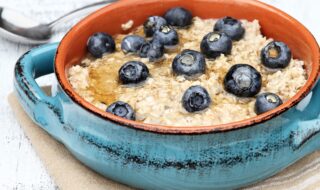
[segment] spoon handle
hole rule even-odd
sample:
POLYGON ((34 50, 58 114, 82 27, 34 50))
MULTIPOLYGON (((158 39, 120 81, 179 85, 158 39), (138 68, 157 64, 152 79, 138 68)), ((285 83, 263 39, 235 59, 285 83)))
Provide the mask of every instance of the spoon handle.
POLYGON ((61 23, 63 23, 67 21, 67 20, 71 20, 74 18, 78 18, 86 15, 92 12, 92 9, 96 9, 97 7, 112 3, 117 1, 119 0, 105 0, 97 2, 96 2, 79 8, 72 11, 60 17, 48 24, 49 27, 52 28, 53 28, 61 23))

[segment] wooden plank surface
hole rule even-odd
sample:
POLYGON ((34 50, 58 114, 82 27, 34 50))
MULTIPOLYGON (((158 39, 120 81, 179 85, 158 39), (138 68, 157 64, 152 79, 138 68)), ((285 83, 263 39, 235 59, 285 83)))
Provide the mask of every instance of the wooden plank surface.
MULTIPOLYGON (((7 96, 13 89, 12 78, 13 80, 13 70, 15 62, 24 52, 32 47, 10 42, 0 37, 0 100, 0 189, 42 189, 49 190, 57 188, 45 170, 41 162, 33 150, 28 140, 24 135, 11 110, 7 101, 7 96)), ((89 0, 10 0, 0 0, 0 6, 10 7, 19 10, 37 20, 44 22, 48 22, 73 9, 95 1, 89 0)), ((310 0, 263 0, 263 1, 276 6, 292 15, 308 27, 319 41, 320 39, 320 11, 318 10, 320 6, 320 1, 310 0)), ((50 84, 50 76, 39 80, 40 84, 50 84)), ((54 41, 61 37, 61 34, 54 37, 54 41)))

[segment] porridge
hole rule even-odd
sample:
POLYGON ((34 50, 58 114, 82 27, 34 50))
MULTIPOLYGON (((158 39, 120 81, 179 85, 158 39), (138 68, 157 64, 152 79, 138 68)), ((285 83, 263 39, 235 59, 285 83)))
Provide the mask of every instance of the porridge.
MULTIPOLYGON (((124 48, 124 38, 129 35, 135 35, 143 37, 148 36, 145 26, 139 26, 127 35, 114 35, 115 49, 112 53, 106 53, 97 58, 89 54, 81 63, 70 68, 68 72, 69 81, 76 92, 87 101, 104 111, 117 100, 130 105, 134 113, 124 118, 133 119, 146 123, 176 126, 193 126, 222 124, 250 118, 269 110, 265 104, 278 102, 277 106, 294 96, 301 87, 306 83, 307 77, 303 61, 291 58, 291 53, 287 65, 281 65, 277 68, 268 65, 268 60, 263 65, 263 49, 267 46, 272 44, 273 40, 267 38, 261 34, 259 22, 257 20, 251 21, 241 20, 241 25, 245 31, 243 35, 232 38, 232 47, 229 52, 221 52, 213 57, 208 55, 202 47, 204 36, 213 31, 213 26, 217 26, 218 19, 202 19, 198 17, 193 17, 187 28, 168 28, 177 32, 179 42, 175 46, 169 43, 164 46, 164 54, 162 59, 153 59, 155 54, 140 56, 133 52, 136 44, 127 44, 129 48, 124 48), (235 76, 230 70, 235 70, 239 67, 251 73, 253 69, 260 81, 255 93, 245 93, 240 90, 238 94, 229 90, 226 83, 230 84, 226 76, 235 76), (200 58, 199 64, 203 63, 199 72, 191 76, 180 74, 179 69, 174 72, 173 62, 177 61, 175 57, 186 49, 189 53, 194 51, 205 54, 205 60, 200 58), (125 83, 119 76, 120 70, 127 72, 123 65, 129 61, 142 62, 148 69, 143 71, 149 75, 134 85, 125 83), (190 100, 188 104, 196 105, 201 104, 206 106, 202 109, 200 105, 191 112, 187 104, 188 90, 195 86, 201 88, 199 92, 203 98, 190 100), (258 103, 264 103, 264 106, 256 108, 258 103)), ((277 55, 281 49, 271 48, 266 55, 272 57, 282 57, 277 55)), ((247 75, 241 75, 238 79, 242 81, 241 85, 246 86, 247 75)), ((215 34, 208 37, 217 40, 222 40, 223 34, 216 38, 215 34)), ((176 26, 182 25, 185 23, 170 23, 167 18, 168 24, 176 26)), ((183 63, 189 63, 186 55, 183 63)), ((126 109, 117 111, 128 113, 126 109)), ((252 86, 249 77, 249 82, 247 87, 252 86)))

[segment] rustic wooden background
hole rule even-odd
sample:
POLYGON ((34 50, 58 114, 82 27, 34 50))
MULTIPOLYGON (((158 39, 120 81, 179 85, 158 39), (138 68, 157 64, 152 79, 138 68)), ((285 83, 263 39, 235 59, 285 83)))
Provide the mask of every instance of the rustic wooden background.
MULTIPOLYGON (((10 42, 0 37, 0 127, 0 190, 13 189, 42 189, 49 190, 57 188, 45 170, 41 162, 32 148, 28 140, 24 135, 12 112, 7 100, 7 96, 12 92, 13 86, 12 82, 13 76, 13 70, 15 62, 21 54, 32 47, 10 42)), ((92 2, 97 2, 97 0, 8 0, 0 0, 0 6, 9 7, 16 9, 32 17, 37 20, 44 22, 48 22, 69 11, 92 2)), ((273 5, 285 11, 307 26, 319 41, 320 39, 320 1, 312 0, 262 0, 262 1, 273 5)), ((50 76, 39 80, 40 84, 50 84, 50 76)), ((61 34, 54 37, 53 41, 58 40, 63 35, 61 34)))

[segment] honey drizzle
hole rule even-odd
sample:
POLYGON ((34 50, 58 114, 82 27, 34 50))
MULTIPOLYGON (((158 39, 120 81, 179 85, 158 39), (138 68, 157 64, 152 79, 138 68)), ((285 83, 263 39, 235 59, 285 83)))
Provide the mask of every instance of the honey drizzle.
MULTIPOLYGON (((88 91, 90 91, 93 96, 94 100, 108 105, 118 100, 119 95, 123 92, 123 88, 128 88, 120 84, 118 77, 118 71, 122 65, 126 62, 141 59, 136 55, 126 55, 122 52, 120 47, 122 39, 126 36, 123 35, 116 35, 114 37, 116 44, 116 52, 108 55, 104 55, 103 59, 98 66, 89 66, 89 84, 88 91), (109 61, 110 59, 115 61, 109 61)), ((178 54, 181 50, 180 44, 193 40, 184 38, 180 33, 179 35, 179 30, 177 30, 180 38, 179 44, 175 50, 169 52, 165 52, 169 58, 166 58, 160 61, 155 63, 149 63, 146 58, 144 62, 147 66, 150 72, 150 77, 155 74, 164 76, 168 77, 172 77, 171 66, 173 54, 174 55, 178 54)), ((140 26, 132 32, 132 34, 144 36, 143 27, 140 26)))

